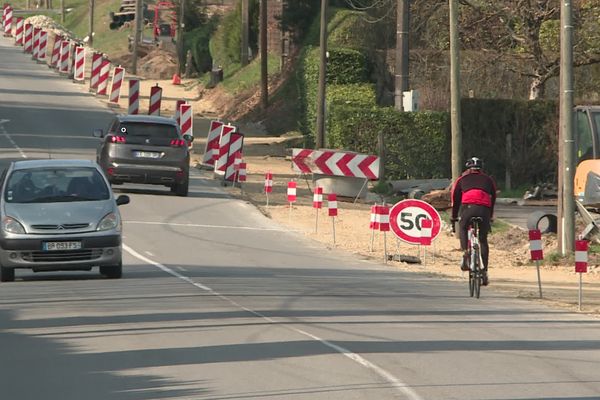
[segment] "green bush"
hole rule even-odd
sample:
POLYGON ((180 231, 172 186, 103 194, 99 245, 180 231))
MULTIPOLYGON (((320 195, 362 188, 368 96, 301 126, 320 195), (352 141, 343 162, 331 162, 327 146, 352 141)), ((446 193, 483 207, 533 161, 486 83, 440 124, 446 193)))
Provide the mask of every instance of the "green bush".
POLYGON ((402 113, 392 108, 373 107, 369 108, 337 104, 330 110, 328 136, 331 147, 371 154, 377 154, 378 133, 383 132, 386 154, 385 170, 387 179, 436 178, 449 177, 450 157, 450 144, 449 121, 447 113, 431 112, 402 113))
POLYGON ((214 18, 206 23, 201 25, 189 32, 185 32, 184 37, 185 55, 189 49, 192 54, 192 58, 195 70, 200 73, 203 73, 211 70, 212 66, 212 59, 209 47, 210 39, 218 23, 218 19, 214 18))

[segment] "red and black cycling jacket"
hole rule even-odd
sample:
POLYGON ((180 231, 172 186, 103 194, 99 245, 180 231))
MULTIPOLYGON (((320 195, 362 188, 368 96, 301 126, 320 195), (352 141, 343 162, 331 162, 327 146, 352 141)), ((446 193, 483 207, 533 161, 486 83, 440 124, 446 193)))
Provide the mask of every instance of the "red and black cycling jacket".
POLYGON ((451 194, 452 208, 452 218, 456 220, 461 204, 467 204, 481 205, 488 207, 493 211, 496 199, 496 186, 494 180, 484 173, 478 170, 467 170, 462 176, 457 179, 452 188, 451 194))

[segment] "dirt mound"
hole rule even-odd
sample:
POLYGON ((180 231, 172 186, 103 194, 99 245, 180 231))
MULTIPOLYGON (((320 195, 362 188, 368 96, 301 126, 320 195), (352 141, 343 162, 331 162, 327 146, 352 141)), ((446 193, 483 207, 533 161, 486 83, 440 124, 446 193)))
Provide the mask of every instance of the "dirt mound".
POLYGON ((176 73, 178 69, 176 56, 163 50, 157 49, 152 51, 140 60, 139 73, 147 78, 156 79, 169 79, 176 73))
POLYGON ((68 39, 76 38, 74 34, 66 29, 51 18, 47 16, 43 15, 35 15, 37 16, 32 16, 26 19, 24 23, 32 24, 34 27, 41 28, 54 34, 55 35, 60 35, 68 39))

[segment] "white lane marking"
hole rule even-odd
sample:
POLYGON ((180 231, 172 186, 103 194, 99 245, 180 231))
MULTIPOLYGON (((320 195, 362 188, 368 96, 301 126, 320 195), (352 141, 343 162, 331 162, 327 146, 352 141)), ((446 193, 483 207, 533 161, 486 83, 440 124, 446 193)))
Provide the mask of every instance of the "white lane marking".
POLYGON ((389 383, 402 394, 413 400, 423 400, 412 388, 397 378, 389 372, 359 355, 345 348, 300 329, 291 326, 285 325, 261 313, 246 307, 202 284, 195 282, 190 278, 183 275, 165 266, 142 255, 123 243, 123 249, 133 256, 144 262, 154 266, 171 275, 182 280, 219 298, 249 313, 274 324, 281 325, 288 329, 319 342, 364 367, 371 370, 389 383))
POLYGON ((266 231, 289 232, 289 230, 278 228, 265 228, 257 227, 237 226, 215 225, 202 224, 180 223, 157 222, 147 221, 123 221, 123 223, 130 224, 160 225, 166 226, 185 227, 196 227, 200 228, 221 229, 228 229, 249 230, 266 231))
POLYGON ((146 254, 149 256, 153 257, 154 255, 154 254, 148 251, 145 251, 145 255, 146 254))
POLYGON ((6 137, 12 145, 20 154, 22 158, 27 158, 27 156, 19 146, 17 145, 9 134, 4 126, 4 123, 11 121, 9 120, 4 119, 0 120, 0 133, 6 137))
POLYGON ((45 134, 39 134, 17 133, 12 133, 11 136, 39 138, 52 140, 57 139, 74 139, 91 140, 100 142, 101 139, 91 136, 66 135, 52 134, 49 133, 45 134))

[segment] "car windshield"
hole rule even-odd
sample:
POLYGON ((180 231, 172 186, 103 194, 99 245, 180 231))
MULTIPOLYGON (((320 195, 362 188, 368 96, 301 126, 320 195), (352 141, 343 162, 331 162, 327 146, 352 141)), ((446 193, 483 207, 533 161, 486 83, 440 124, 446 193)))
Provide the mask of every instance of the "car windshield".
POLYGON ((167 124, 141 123, 127 122, 125 123, 121 123, 119 127, 119 131, 121 135, 130 136, 138 136, 154 138, 167 138, 176 139, 178 138, 178 134, 176 126, 167 124))
POLYGON ((46 203, 61 202, 105 200, 110 198, 110 191, 101 175, 95 168, 79 167, 64 167, 60 168, 40 168, 16 170, 9 176, 4 196, 6 203, 46 203))

